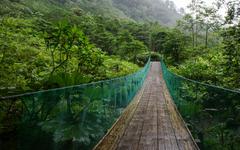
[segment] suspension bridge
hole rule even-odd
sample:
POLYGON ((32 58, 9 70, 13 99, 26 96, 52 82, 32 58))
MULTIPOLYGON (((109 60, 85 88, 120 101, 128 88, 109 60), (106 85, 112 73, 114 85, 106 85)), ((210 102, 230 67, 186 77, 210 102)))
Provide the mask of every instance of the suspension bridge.
MULTIPOLYGON (((237 112, 237 108, 232 108, 234 104, 238 104, 240 100, 240 92, 217 87, 197 82, 174 74, 169 71, 163 62, 152 62, 148 61, 144 68, 133 74, 124 77, 92 83, 49 90, 7 97, 0 98, 0 150, 15 149, 43 149, 50 150, 54 149, 58 150, 65 149, 73 150, 82 149, 109 150, 114 149, 125 150, 129 149, 176 150, 189 150, 208 149, 210 144, 224 148, 230 145, 226 142, 228 138, 223 137, 219 139, 218 133, 226 130, 235 132, 239 125, 216 128, 225 120, 231 117, 232 120, 236 120, 232 114, 237 112)), ((240 144, 234 144, 237 148, 240 144)), ((234 137, 233 133, 230 137, 234 137)))
POLYGON ((140 91, 131 104, 126 108, 125 112, 126 112, 125 116, 118 121, 106 137, 97 145, 96 149, 112 149, 127 150, 125 149, 134 150, 140 149, 163 150, 197 150, 198 148, 195 142, 185 124, 179 114, 169 94, 162 76, 161 68, 159 62, 152 62, 150 65, 150 69, 146 79, 140 91))

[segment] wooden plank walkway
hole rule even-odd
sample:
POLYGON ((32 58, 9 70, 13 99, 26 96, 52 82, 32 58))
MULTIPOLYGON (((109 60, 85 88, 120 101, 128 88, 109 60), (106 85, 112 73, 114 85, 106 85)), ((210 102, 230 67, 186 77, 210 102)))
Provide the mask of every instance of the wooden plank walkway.
POLYGON ((101 150, 109 150, 113 149, 122 150, 139 150, 143 149, 150 150, 197 150, 199 149, 193 139, 189 131, 186 127, 170 96, 165 83, 163 79, 160 64, 159 62, 152 62, 151 65, 150 71, 144 84, 142 88, 136 96, 131 104, 128 106, 123 114, 115 124, 109 131, 107 135, 103 138, 95 148, 101 150))

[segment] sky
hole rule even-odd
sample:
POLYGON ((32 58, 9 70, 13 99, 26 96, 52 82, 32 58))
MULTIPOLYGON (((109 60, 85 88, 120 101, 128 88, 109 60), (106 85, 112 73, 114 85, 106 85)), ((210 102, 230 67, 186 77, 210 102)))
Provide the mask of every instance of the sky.
MULTIPOLYGON (((187 11, 188 13, 187 9, 187 6, 190 4, 191 0, 172 0, 175 4, 177 8, 177 9, 184 8, 186 13, 187 11)), ((224 16, 225 16, 226 10, 226 8, 221 8, 219 12, 219 15, 224 16)), ((203 0, 206 4, 210 6, 212 3, 216 1, 217 0, 203 0)), ((225 0, 227 1, 229 0, 225 0)))
MULTIPOLYGON (((187 4, 188 6, 191 1, 192 0, 172 0, 175 4, 177 8, 181 8, 181 7, 185 9, 187 6, 187 4)), ((204 0, 206 4, 210 5, 213 1, 214 3, 214 0, 204 0)))
POLYGON ((174 1, 175 4, 177 8, 186 8, 186 7, 190 2, 192 0, 171 0, 174 1))

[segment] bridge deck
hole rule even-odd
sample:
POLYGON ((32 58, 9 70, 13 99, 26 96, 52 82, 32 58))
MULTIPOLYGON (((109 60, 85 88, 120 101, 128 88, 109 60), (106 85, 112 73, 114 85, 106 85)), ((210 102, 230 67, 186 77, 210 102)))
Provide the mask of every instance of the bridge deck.
POLYGON ((133 101, 127 108, 123 114, 109 132, 95 148, 96 149, 104 149, 135 150, 139 149, 160 150, 193 150, 198 149, 191 135, 185 125, 174 104, 171 99, 162 76, 159 62, 151 62, 151 68, 146 80, 142 88, 133 101))

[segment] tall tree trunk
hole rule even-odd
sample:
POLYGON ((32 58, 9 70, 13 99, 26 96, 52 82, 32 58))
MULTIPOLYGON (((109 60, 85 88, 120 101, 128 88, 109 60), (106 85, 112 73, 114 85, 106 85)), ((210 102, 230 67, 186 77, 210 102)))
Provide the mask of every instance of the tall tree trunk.
POLYGON ((192 46, 195 47, 195 38, 194 29, 194 25, 192 23, 192 46))
POLYGON ((198 44, 198 27, 196 23, 195 37, 195 46, 199 45, 198 44))
POLYGON ((206 26, 206 30, 205 41, 205 47, 208 48, 208 32, 209 28, 207 24, 206 26))
POLYGON ((53 75, 53 71, 55 67, 55 61, 54 50, 51 50, 51 54, 52 64, 52 70, 50 74, 51 77, 53 75))

